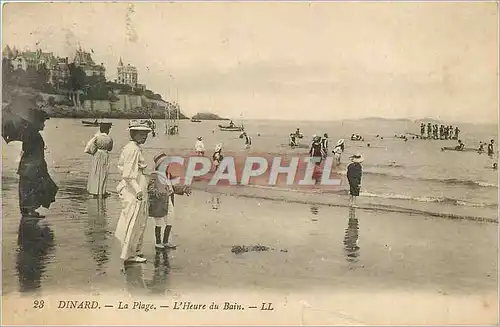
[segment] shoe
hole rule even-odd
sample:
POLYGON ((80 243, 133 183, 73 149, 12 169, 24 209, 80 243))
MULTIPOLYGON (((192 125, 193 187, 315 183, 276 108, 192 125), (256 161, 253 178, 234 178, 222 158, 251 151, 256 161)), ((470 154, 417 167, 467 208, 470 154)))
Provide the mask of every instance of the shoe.
POLYGON ((139 256, 135 256, 135 257, 130 258, 126 260, 127 262, 142 263, 146 262, 147 260, 148 259, 139 256))
POLYGON ((158 249, 163 249, 166 247, 162 244, 155 244, 155 248, 158 249))
POLYGON ((170 249, 174 249, 178 246, 171 243, 165 243, 164 246, 165 248, 170 249))

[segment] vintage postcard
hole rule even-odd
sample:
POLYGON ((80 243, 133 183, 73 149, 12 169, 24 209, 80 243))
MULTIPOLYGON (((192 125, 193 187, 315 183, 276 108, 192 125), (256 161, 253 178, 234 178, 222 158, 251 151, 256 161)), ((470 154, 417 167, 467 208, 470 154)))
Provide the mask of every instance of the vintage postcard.
POLYGON ((498 2, 203 2, 136 2, 3 2, 2 13, 2 325, 498 325, 498 2))

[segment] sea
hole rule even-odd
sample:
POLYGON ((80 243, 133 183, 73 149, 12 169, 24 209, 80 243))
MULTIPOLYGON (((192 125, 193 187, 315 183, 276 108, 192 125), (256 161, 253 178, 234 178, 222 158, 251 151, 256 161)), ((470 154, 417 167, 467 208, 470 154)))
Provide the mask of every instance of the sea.
MULTIPOLYGON (((359 204, 374 210, 389 210, 448 218, 461 219, 497 220, 498 200, 498 171, 491 168, 493 163, 498 161, 497 153, 493 158, 473 152, 440 151, 442 147, 455 145, 457 140, 421 140, 412 135, 420 133, 420 123, 407 120, 366 119, 358 120, 323 122, 251 120, 234 122, 243 125, 252 139, 252 148, 246 151, 239 132, 219 131, 217 124, 226 125, 227 121, 204 121, 197 123, 186 120, 179 121, 179 135, 165 135, 165 121, 156 120, 157 136, 149 138, 143 147, 146 160, 152 164, 153 157, 161 151, 168 153, 192 152, 197 137, 202 135, 208 156, 212 154, 216 143, 224 143, 224 152, 247 154, 258 153, 305 156, 313 135, 329 134, 330 151, 338 139, 345 139, 346 146, 338 172, 344 179, 342 188, 333 194, 319 190, 293 190, 278 187, 250 186, 217 191, 241 196, 260 197, 278 201, 300 201, 317 205, 347 206, 348 185, 344 175, 351 155, 360 153, 364 156, 362 186, 359 204), (288 145, 288 135, 298 128, 305 136, 300 141, 303 146, 292 150, 288 145), (349 141, 353 133, 361 134, 365 141, 349 141), (408 139, 404 141, 395 135, 406 134, 408 139)), ((84 127, 80 120, 55 118, 48 121, 42 134, 46 143, 46 159, 55 181, 84 192, 88 170, 92 157, 83 153, 86 142, 97 132, 97 127, 84 127)), ((460 124, 460 139, 469 147, 477 147, 480 141, 489 143, 492 138, 498 144, 498 125, 460 124)), ((127 120, 108 120, 113 123, 111 133, 114 143, 111 159, 109 190, 113 191, 119 177, 116 165, 121 148, 128 142, 127 120)), ((17 179, 16 170, 20 158, 21 142, 13 142, 7 145, 4 141, 2 148, 3 184, 9 186, 17 179)), ((197 185, 192 187, 212 191, 205 185, 197 185)))
MULTIPOLYGON (((120 246, 113 236, 121 206, 115 189, 120 177, 117 166, 120 150, 129 140, 127 120, 112 120, 111 136, 114 140, 108 185, 111 196, 104 201, 89 198, 85 190, 92 156, 84 153, 85 144, 98 130, 94 127, 84 127, 79 119, 53 119, 48 120, 42 134, 46 143, 46 160, 52 177, 59 187, 56 202, 48 209, 40 209, 47 217, 36 224, 19 217, 16 171, 21 152, 21 143, 2 144, 2 286, 3 295, 18 292, 87 292, 95 293, 135 288, 146 283, 162 294, 171 289, 181 293, 189 288, 204 289, 212 286, 236 288, 266 287, 288 289, 292 287, 340 287, 405 287, 413 294, 416 288, 426 288, 475 292, 479 289, 497 290, 496 231, 498 200, 498 172, 490 167, 498 159, 472 152, 442 152, 442 146, 453 146, 456 141, 401 140, 393 135, 419 132, 420 124, 408 121, 371 120, 335 122, 242 121, 253 142, 250 150, 245 148, 239 132, 220 132, 217 126, 227 121, 179 122, 179 135, 165 135, 163 121, 156 120, 158 135, 149 138, 143 147, 146 161, 152 166, 154 156, 159 153, 192 153, 197 136, 203 136, 207 155, 211 155, 216 143, 224 143, 224 153, 243 157, 254 153, 287 156, 305 156, 313 134, 329 134, 330 148, 340 138, 346 139, 346 147, 338 173, 344 182, 337 190, 258 185, 213 187, 201 182, 193 182, 193 195, 176 199, 176 223, 172 233, 180 249, 168 253, 171 269, 168 279, 154 277, 143 282, 133 282, 133 270, 124 269, 118 255, 120 246), (348 209, 348 185, 344 177, 349 156, 358 152, 364 156, 361 194, 357 201, 358 209, 348 209), (236 245, 250 246, 254 244, 266 245, 277 250, 235 255, 230 250, 236 245), (300 148, 292 149, 288 146, 288 135, 298 128, 304 133, 300 148), (350 142, 352 133, 363 135, 365 142, 350 142)), ((461 138, 468 147, 497 138, 497 126, 460 124, 461 138)), ((153 242, 153 224, 148 224, 144 249, 148 262, 143 268, 143 276, 156 276, 159 270, 153 242)))

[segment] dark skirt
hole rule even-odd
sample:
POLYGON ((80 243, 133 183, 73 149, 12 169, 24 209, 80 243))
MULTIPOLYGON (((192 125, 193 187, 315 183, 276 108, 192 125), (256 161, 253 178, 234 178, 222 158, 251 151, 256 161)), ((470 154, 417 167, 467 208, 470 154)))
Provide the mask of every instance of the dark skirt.
POLYGON ((37 178, 32 178, 20 175, 19 186, 19 203, 21 212, 38 209, 41 205, 45 208, 49 208, 51 203, 55 202, 55 197, 58 191, 58 187, 57 186, 48 174, 47 174, 37 178))
POLYGON ((353 196, 359 196, 360 190, 360 185, 357 183, 350 183, 350 195, 353 196))
POLYGON ((312 157, 316 166, 320 166, 322 162, 323 158, 322 156, 314 156, 312 157))

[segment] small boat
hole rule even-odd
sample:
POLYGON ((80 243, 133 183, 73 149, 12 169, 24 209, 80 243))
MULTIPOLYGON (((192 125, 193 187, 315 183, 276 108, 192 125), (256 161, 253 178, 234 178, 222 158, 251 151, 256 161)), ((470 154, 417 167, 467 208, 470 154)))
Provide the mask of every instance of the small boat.
POLYGON ((219 129, 222 131, 235 131, 240 132, 244 131, 244 127, 242 126, 226 126, 218 125, 219 129))
POLYGON ((457 149, 454 147, 443 147, 442 146, 441 151, 449 151, 466 152, 475 152, 482 153, 485 151, 481 151, 477 148, 465 148, 461 150, 457 149))
POLYGON ((197 119, 191 119, 191 122, 195 122, 198 123, 202 121, 198 119, 197 119))
POLYGON ((85 121, 83 120, 81 121, 84 126, 91 127, 95 127, 99 126, 99 122, 97 120, 93 121, 85 121))

